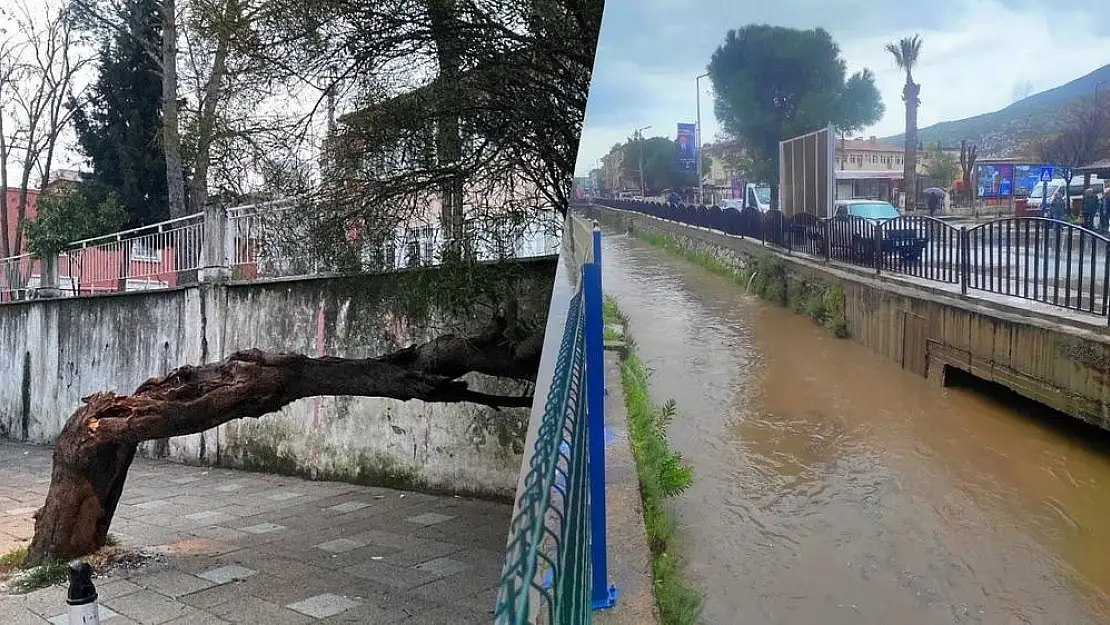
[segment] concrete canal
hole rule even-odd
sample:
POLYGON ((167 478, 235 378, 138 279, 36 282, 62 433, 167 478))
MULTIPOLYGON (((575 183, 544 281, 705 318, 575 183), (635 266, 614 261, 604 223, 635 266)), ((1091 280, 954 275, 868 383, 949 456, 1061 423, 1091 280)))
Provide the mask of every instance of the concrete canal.
POLYGON ((680 527, 679 546, 691 578, 707 592, 703 623, 756 625, 965 624, 1056 623, 1074 625, 1110 622, 1110 436, 1032 405, 977 389, 941 388, 850 341, 838 340, 806 318, 745 295, 739 287, 628 236, 605 233, 605 290, 617 298, 644 360, 655 371, 652 382, 655 399, 675 398, 680 411, 669 432, 673 444, 695 466, 695 486, 674 503, 680 527))

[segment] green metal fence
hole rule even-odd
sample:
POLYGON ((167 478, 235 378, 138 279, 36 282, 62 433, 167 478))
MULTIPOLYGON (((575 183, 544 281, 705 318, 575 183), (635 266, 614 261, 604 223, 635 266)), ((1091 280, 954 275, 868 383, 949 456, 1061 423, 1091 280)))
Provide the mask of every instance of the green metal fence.
MULTIPOLYGON (((581 277, 570 300, 547 396, 531 453, 524 468, 526 473, 518 493, 517 509, 511 523, 505 564, 497 597, 495 621, 498 625, 520 625, 538 623, 566 625, 591 623, 592 610, 613 606, 616 590, 608 585, 605 532, 603 397, 600 260, 600 232, 595 228, 589 243, 590 253, 582 256, 581 277)), ((574 236, 574 221, 568 223, 568 234, 574 236)))

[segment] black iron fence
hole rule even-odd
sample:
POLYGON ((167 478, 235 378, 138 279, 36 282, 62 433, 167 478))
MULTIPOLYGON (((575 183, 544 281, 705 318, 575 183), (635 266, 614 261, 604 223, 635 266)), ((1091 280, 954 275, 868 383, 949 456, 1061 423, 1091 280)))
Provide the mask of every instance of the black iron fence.
POLYGON ((763 212, 750 207, 740 210, 701 206, 673 205, 646 201, 598 199, 594 203, 616 209, 631 211, 740 237, 756 239, 766 245, 828 261, 836 261, 883 272, 959 286, 962 293, 978 291, 1039 302, 1110 318, 1110 238, 1068 222, 1034 217, 1013 217, 999 219, 971 227, 957 227, 937 218, 920 215, 907 215, 885 220, 871 220, 855 216, 822 218, 807 213, 787 217, 779 210, 763 212))

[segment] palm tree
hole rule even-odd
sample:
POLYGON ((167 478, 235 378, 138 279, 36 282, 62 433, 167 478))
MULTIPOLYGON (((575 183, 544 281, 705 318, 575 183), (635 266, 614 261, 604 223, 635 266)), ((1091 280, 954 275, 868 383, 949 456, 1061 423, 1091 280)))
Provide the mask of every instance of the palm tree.
POLYGON ((904 179, 906 191, 906 210, 914 210, 916 197, 916 170, 918 149, 917 128, 917 114, 920 101, 920 85, 913 81, 912 71, 917 66, 922 44, 921 36, 915 34, 912 38, 903 38, 896 43, 888 43, 884 48, 892 54, 898 67, 905 72, 906 80, 903 90, 903 98, 906 109, 904 160, 904 179))

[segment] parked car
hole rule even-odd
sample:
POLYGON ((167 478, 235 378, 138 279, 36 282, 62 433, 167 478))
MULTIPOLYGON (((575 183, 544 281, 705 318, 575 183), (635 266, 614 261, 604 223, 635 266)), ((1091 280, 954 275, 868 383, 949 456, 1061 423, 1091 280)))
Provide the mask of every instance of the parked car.
MULTIPOLYGON (((842 226, 833 228, 832 245, 834 250, 846 251, 852 256, 864 262, 873 260, 876 248, 873 228, 877 228, 900 216, 898 210, 889 202, 878 200, 835 200, 833 219, 848 225, 847 229, 842 226)), ((897 255, 904 264, 919 261, 928 240, 914 228, 901 228, 891 229, 883 228, 879 250, 882 255, 897 255)))

